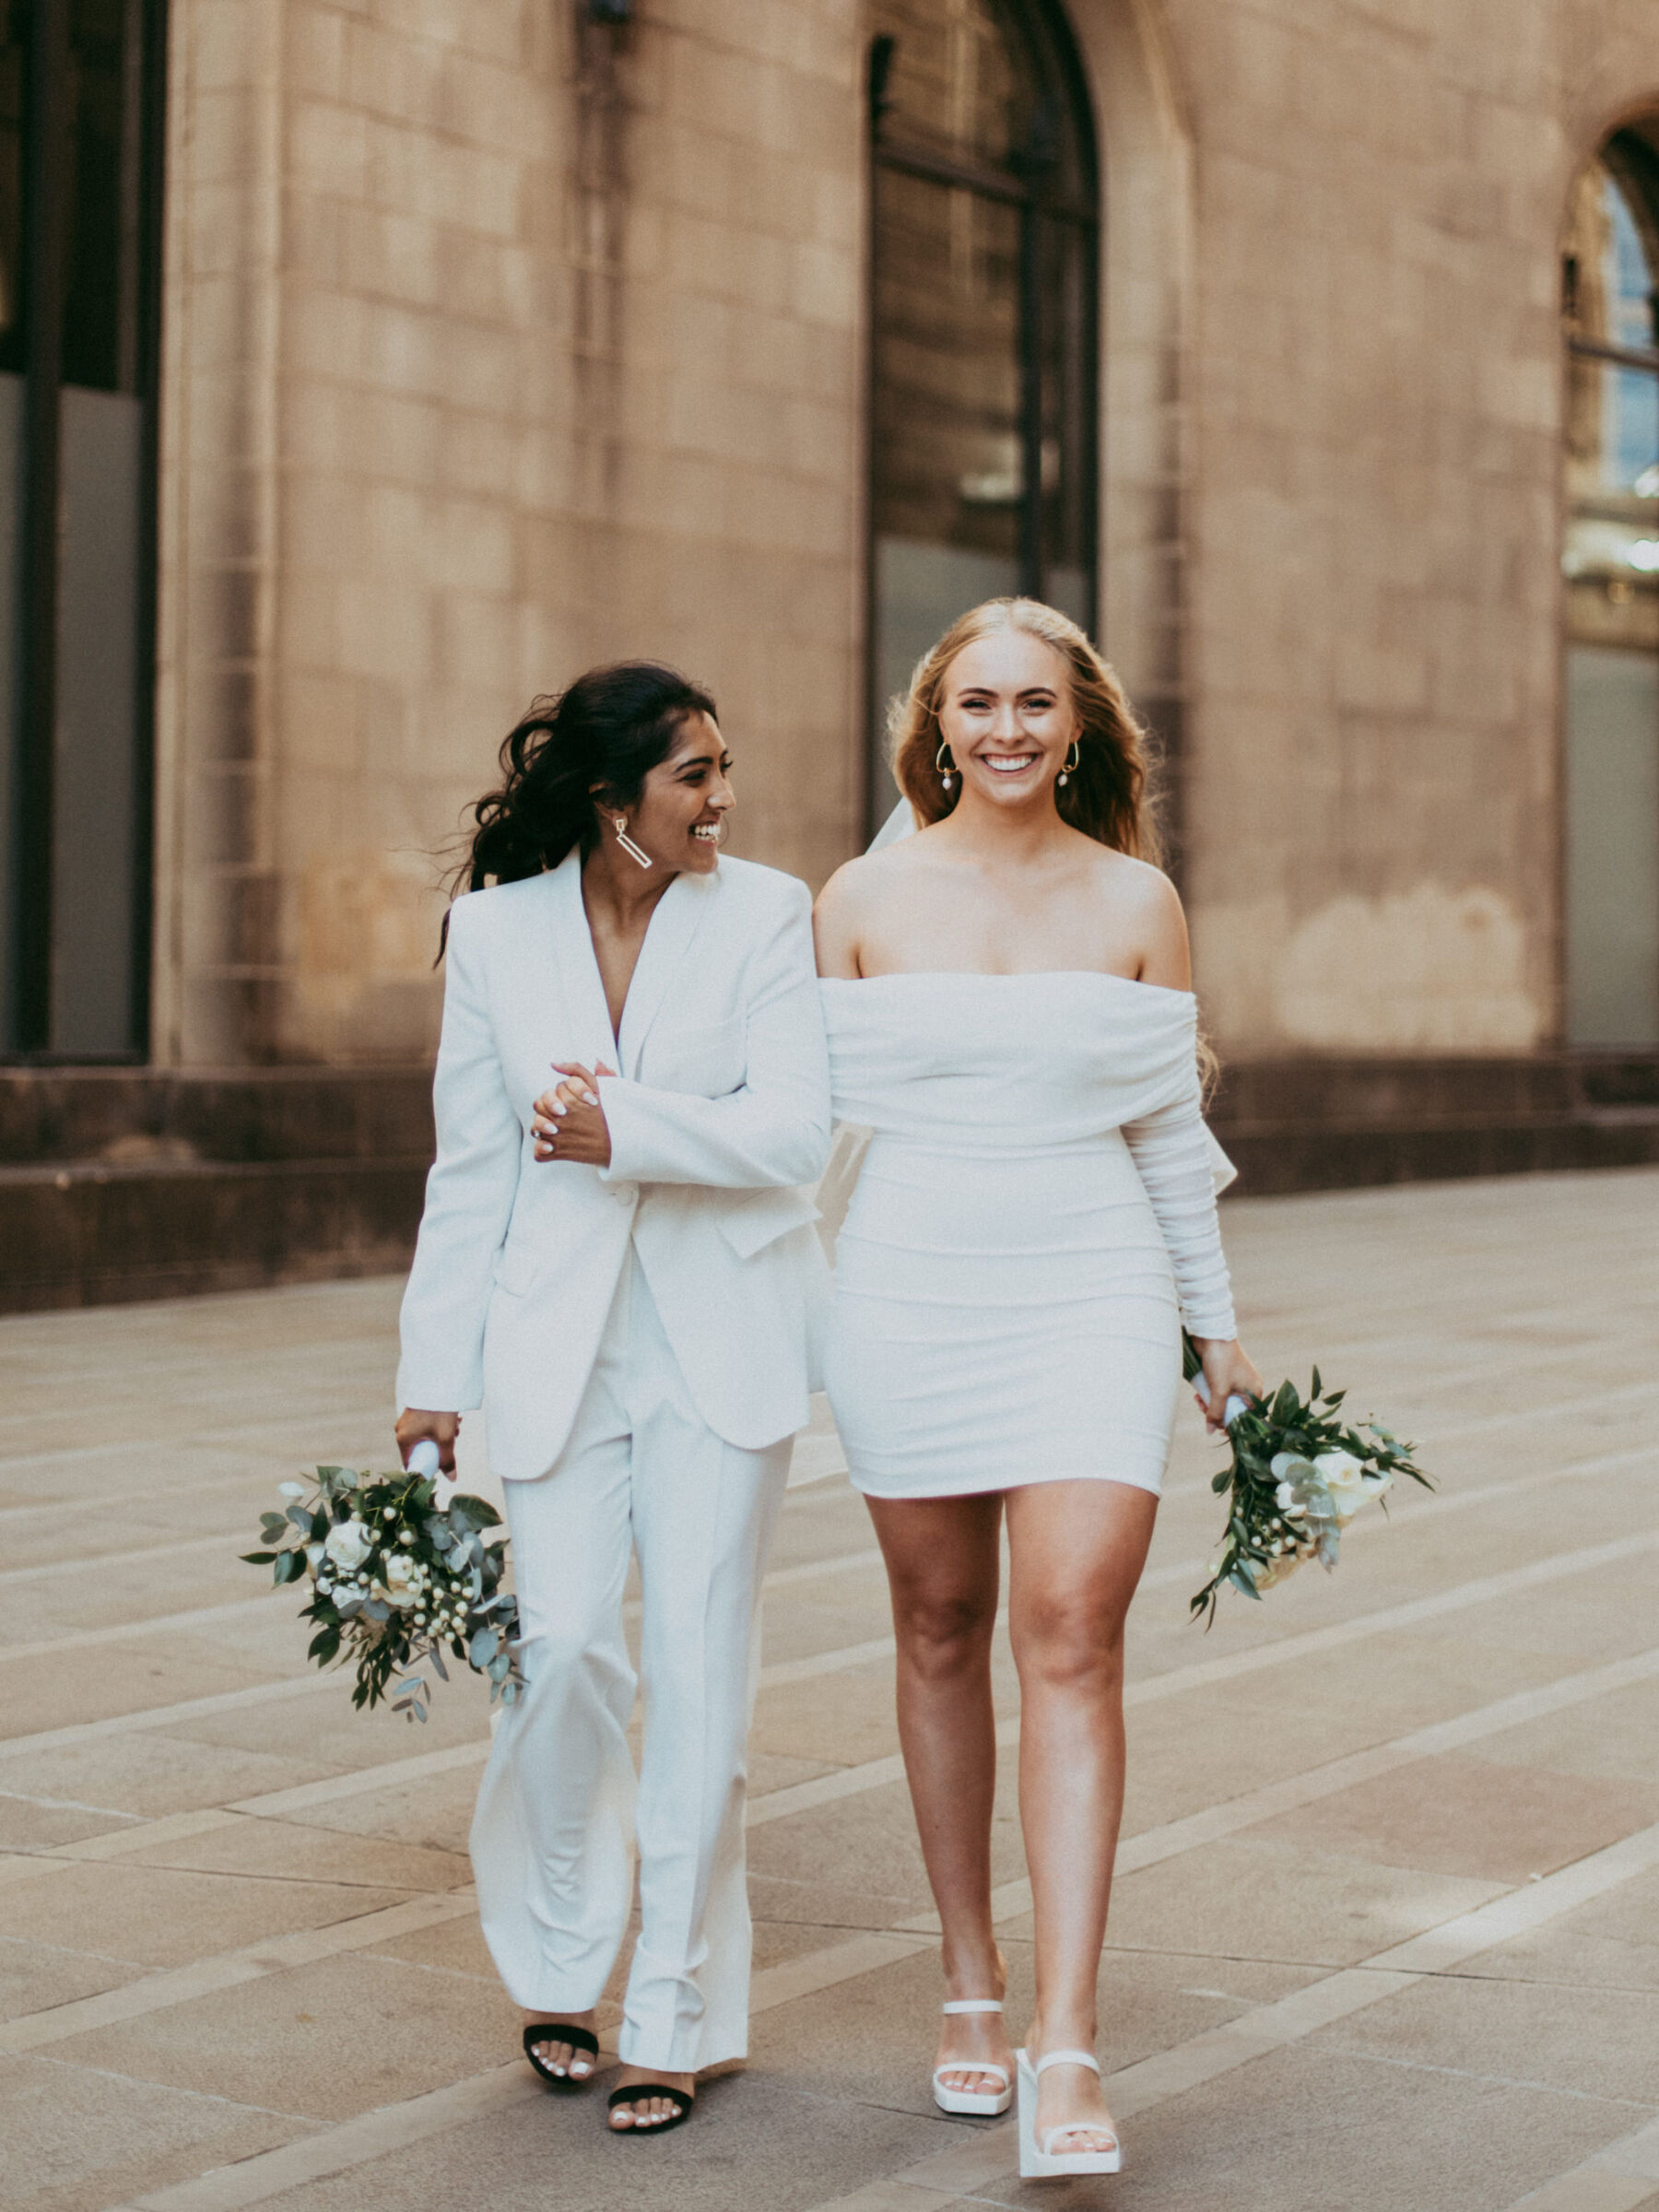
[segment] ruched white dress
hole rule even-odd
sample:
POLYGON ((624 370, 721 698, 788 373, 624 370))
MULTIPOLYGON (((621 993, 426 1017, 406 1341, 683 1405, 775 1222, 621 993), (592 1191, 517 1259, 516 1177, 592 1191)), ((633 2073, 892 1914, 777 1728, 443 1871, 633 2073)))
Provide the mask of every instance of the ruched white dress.
POLYGON ((1007 975, 916 973, 822 982, 836 1118, 874 1132, 840 1237, 825 1382, 855 1485, 872 1497, 923 1498, 998 1490, 1041 1481, 1095 1477, 1159 1490, 1181 1385, 1180 1328, 1227 1339, 1236 1333, 1214 1196, 1233 1172, 1202 1122, 1193 995, 1089 971, 1007 975))

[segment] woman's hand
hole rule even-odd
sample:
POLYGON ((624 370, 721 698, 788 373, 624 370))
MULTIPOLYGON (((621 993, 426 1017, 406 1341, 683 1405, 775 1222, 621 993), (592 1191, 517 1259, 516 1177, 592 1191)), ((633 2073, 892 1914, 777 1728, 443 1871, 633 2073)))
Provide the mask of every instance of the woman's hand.
POLYGON ((1210 1399, 1206 1407, 1199 1398, 1208 1430, 1213 1434, 1225 1434, 1225 1414, 1229 1397, 1235 1394, 1246 1398, 1259 1398, 1265 1394, 1264 1380, 1238 1340, 1194 1338, 1210 1399))
POLYGON ((610 1164, 611 1147, 608 1127, 597 1092, 597 1077, 617 1073, 600 1061, 592 1073, 580 1064, 551 1064, 564 1080, 535 1101, 532 1124, 535 1159, 605 1167, 610 1164))
POLYGON ((394 1433, 402 1462, 406 1467, 410 1454, 417 1443, 429 1439, 439 1445, 441 1471, 453 1476, 455 1470, 454 1446, 461 1422, 460 1416, 453 1411, 406 1408, 396 1419, 394 1433))

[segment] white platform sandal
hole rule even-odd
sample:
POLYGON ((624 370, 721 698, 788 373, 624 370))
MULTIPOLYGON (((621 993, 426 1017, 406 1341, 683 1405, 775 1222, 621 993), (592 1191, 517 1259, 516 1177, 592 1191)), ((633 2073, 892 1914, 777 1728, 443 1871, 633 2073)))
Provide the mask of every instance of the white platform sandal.
MULTIPOLYGON (((1008 2069, 996 2062, 966 2060, 946 2063, 934 2069, 933 2090, 935 2105, 944 2112, 956 2115, 998 2117, 1008 2110, 1013 2095, 1008 2069), (941 2081, 942 2075, 977 2073, 998 2077, 1003 2087, 995 2093, 947 2088, 941 2081)), ((994 1999, 947 2001, 941 2007, 942 2013, 948 2016, 1002 2014, 1003 2005, 994 1999)))
POLYGON ((1122 2148, 1113 2131, 1101 2131, 1099 2123, 1077 2122, 1049 2127, 1039 2143, 1036 2127, 1039 2076, 1048 2067, 1062 2064, 1082 2065, 1099 2076, 1101 2070, 1094 2054, 1079 2050, 1059 2050, 1047 2053, 1033 2065, 1022 2048, 1016 2053, 1018 2074, 1019 2175, 1023 2178, 1045 2178, 1117 2173, 1122 2167, 1122 2148), (1113 2132, 1113 2142, 1110 2150, 1053 2151, 1053 2145, 1067 2136, 1088 2132, 1113 2132))

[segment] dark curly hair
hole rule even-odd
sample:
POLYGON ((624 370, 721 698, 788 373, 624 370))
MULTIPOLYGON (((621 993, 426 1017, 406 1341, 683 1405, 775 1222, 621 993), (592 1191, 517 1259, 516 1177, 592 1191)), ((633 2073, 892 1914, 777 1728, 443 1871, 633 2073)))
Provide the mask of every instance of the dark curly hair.
POLYGON ((500 747, 501 784, 472 805, 475 828, 450 886, 453 894, 530 877, 557 865, 575 846, 590 852, 598 834, 595 793, 622 808, 637 803, 646 774, 666 759, 686 719, 701 713, 717 720, 715 701, 708 691, 665 664, 639 659, 591 668, 557 697, 539 697, 500 747))

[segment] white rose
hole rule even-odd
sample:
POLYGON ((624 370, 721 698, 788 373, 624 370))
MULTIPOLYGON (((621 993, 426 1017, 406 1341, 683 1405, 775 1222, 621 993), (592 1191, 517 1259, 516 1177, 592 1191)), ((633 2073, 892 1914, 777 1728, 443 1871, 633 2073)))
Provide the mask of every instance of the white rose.
POLYGON ((1322 1453, 1312 1464, 1324 1482, 1340 1522, 1347 1522, 1368 1496, 1361 1463, 1344 1450, 1322 1453))
POLYGON ((369 1531, 360 1522, 350 1520, 334 1526, 324 1544, 324 1553, 335 1568, 349 1573, 360 1567, 373 1547, 369 1531))
POLYGON ((378 1594, 382 1590, 387 1602, 404 1610, 416 1606, 424 1578, 415 1561, 404 1554, 394 1554, 387 1560, 382 1582, 377 1588, 378 1594))
POLYGON ((1364 1495, 1368 1498, 1380 1497, 1394 1486, 1394 1471, 1386 1469, 1366 1470, 1362 1478, 1364 1495))

